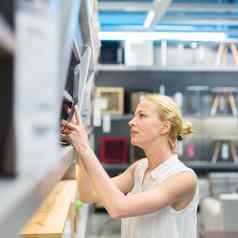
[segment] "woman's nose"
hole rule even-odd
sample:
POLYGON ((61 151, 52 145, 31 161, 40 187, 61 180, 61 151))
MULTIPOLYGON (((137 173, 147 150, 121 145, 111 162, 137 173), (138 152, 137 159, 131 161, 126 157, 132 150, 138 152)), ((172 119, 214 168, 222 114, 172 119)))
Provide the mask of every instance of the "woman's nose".
POLYGON ((131 126, 135 125, 134 120, 134 118, 132 118, 128 123, 129 127, 133 127, 131 126))

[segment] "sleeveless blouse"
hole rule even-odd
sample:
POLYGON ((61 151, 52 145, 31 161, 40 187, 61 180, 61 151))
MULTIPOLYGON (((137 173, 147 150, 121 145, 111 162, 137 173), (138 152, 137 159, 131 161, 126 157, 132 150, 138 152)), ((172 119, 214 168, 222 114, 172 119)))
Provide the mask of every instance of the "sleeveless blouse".
MULTIPOLYGON (((122 218, 121 229, 121 238, 197 238, 197 210, 199 198, 198 191, 198 184, 196 191, 191 201, 184 209, 177 211, 173 207, 169 206, 161 209, 157 212, 139 216, 126 218, 122 218)), ((134 176, 134 186, 130 193, 127 194, 127 196, 149 190, 161 183, 170 176, 180 172, 189 171, 194 174, 193 170, 184 165, 178 158, 176 154, 173 154, 170 158, 151 171, 148 177, 146 176, 143 183, 144 174, 148 167, 148 162, 146 158, 139 161, 135 169, 134 176)))

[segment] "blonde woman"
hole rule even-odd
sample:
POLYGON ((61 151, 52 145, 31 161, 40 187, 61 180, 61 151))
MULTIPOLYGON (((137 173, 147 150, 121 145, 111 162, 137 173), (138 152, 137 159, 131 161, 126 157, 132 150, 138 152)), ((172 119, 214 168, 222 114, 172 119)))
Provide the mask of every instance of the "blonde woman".
POLYGON ((180 161, 176 153, 176 144, 177 140, 192 132, 191 124, 183 121, 178 108, 172 99, 166 96, 147 96, 138 104, 133 118, 129 123, 131 143, 143 149, 147 157, 137 161, 128 168, 125 172, 118 176, 110 178, 100 163, 92 149, 90 148, 86 131, 80 121, 77 109, 75 123, 66 123, 63 135, 70 139, 78 154, 81 171, 79 180, 80 196, 81 200, 85 202, 99 202, 103 204, 109 214, 113 218, 122 218, 121 234, 121 238, 195 238, 197 233, 197 219, 198 191, 197 178, 194 172, 180 161))

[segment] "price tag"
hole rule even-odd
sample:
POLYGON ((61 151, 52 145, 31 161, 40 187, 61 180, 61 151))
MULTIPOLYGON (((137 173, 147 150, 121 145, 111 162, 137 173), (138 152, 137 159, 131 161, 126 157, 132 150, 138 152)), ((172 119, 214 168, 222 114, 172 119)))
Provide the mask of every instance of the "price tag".
POLYGON ((110 133, 111 129, 111 115, 109 114, 104 114, 103 117, 103 132, 106 133, 110 133))

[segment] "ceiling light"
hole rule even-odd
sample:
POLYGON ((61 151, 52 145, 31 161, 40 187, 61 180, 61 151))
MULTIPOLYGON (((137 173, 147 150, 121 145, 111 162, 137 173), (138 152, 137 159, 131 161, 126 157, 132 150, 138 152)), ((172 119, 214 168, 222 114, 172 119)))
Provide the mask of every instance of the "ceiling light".
POLYGON ((144 28, 149 28, 151 24, 151 23, 153 20, 155 16, 155 14, 154 10, 150 10, 148 14, 144 23, 144 28))
POLYGON ((153 27, 164 15, 171 4, 172 0, 154 0, 153 5, 153 9, 150 10, 148 14, 144 24, 144 28, 148 29, 153 27))

